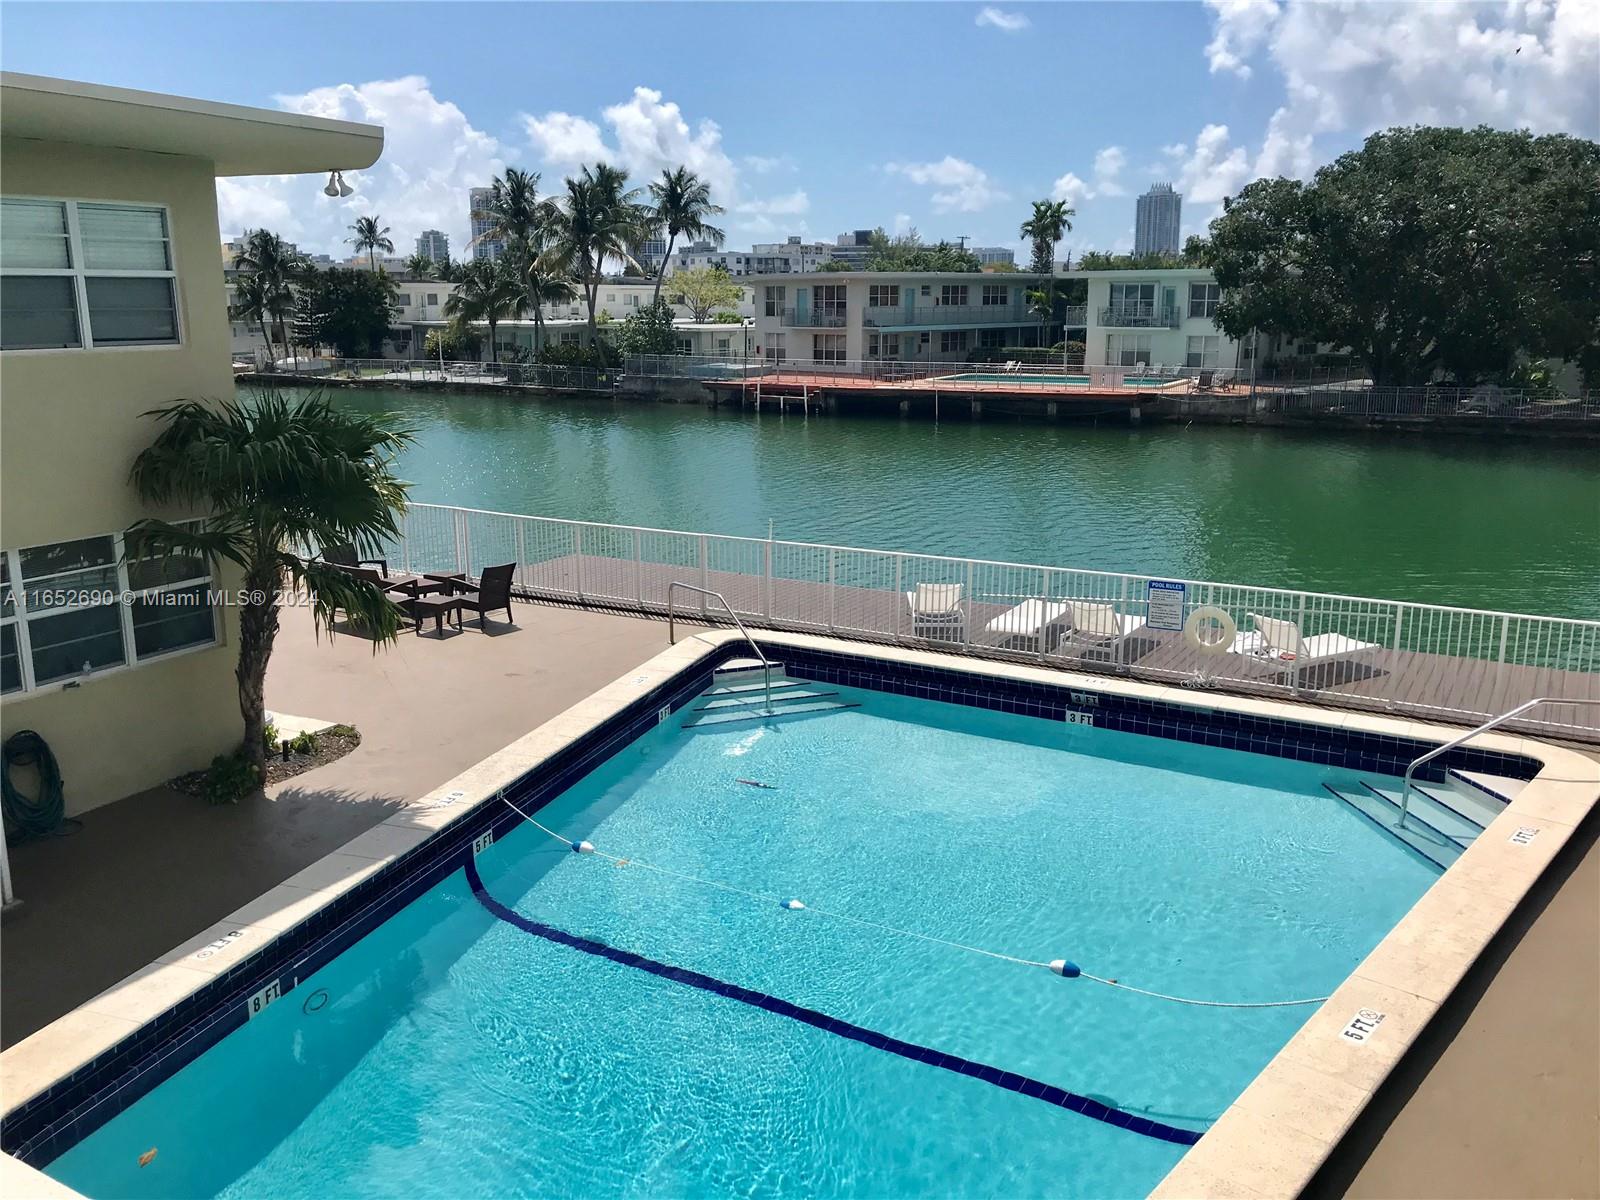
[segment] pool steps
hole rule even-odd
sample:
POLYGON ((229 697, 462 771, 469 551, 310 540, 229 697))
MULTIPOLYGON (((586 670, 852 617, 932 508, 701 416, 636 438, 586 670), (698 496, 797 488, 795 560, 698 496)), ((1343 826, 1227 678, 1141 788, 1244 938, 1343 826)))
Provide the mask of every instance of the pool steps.
POLYGON ((1509 802, 1505 794, 1516 795, 1524 781, 1451 770, 1445 783, 1414 784, 1405 822, 1401 824, 1402 798, 1399 787, 1380 787, 1364 780, 1336 785, 1324 782, 1324 788, 1439 868, 1447 868, 1466 849, 1509 802))
POLYGON ((820 685, 787 676, 781 664, 772 663, 770 692, 765 677, 766 669, 756 659, 734 660, 713 673, 713 686, 699 698, 703 702, 689 711, 696 716, 682 724, 685 729, 745 722, 769 721, 778 717, 811 714, 857 708, 859 704, 835 699, 837 691, 820 690, 820 685))

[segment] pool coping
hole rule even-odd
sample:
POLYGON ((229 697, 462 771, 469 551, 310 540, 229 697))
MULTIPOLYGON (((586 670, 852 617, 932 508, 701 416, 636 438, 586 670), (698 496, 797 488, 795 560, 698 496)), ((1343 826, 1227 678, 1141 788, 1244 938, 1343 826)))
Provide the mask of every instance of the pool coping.
MULTIPOLYGON (((1600 763, 1572 750, 1516 735, 1491 733, 1474 740, 1472 748, 1535 759, 1541 767, 1515 799, 1442 875, 1266 1066, 1150 1194, 1156 1198, 1295 1195, 1304 1188, 1395 1066, 1600 798, 1600 763)), ((305 924, 377 873, 439 835, 479 818, 502 791, 646 700, 676 690, 743 639, 732 631, 712 630, 686 637, 373 827, 0 1055, 0 1115, 9 1116, 45 1091, 87 1072, 100 1056, 305 924)), ((1125 679, 807 634, 763 631, 762 646, 1046 687, 1051 693, 1070 689, 1159 705, 1436 744, 1460 734, 1459 727, 1153 684, 1125 679)))

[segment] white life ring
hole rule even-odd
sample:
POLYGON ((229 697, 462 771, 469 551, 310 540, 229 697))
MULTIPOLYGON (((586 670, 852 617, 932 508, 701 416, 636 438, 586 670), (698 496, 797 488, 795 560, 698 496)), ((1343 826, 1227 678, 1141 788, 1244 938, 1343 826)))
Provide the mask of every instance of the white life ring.
POLYGON ((1237 631, 1236 624, 1226 611, 1214 606, 1204 606, 1193 611, 1185 623, 1183 634, 1186 644, 1203 657, 1213 657, 1227 652, 1233 645, 1237 631))

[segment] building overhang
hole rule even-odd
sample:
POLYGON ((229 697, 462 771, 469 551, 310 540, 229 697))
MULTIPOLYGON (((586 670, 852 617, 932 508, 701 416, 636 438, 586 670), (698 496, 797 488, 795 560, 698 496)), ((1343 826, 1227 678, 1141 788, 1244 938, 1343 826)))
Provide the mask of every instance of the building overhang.
POLYGON ((293 174, 359 169, 372 165, 383 151, 384 130, 376 126, 13 72, 0 72, 0 134, 10 137, 210 159, 218 176, 293 174))

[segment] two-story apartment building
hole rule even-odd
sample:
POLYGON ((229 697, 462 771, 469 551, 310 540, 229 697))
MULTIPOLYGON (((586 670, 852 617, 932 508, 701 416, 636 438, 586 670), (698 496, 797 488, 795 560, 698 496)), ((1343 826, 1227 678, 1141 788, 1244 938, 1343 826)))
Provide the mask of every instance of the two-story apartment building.
MULTIPOLYGON (((793 276, 783 282, 755 284, 755 336, 765 358, 826 361, 887 360, 908 362, 965 361, 978 349, 1038 345, 1041 321, 1029 311, 1027 291, 1037 283, 1026 275, 999 275, 970 272, 896 272, 840 271, 793 276)), ((1082 328, 1083 309, 1069 309, 1065 315, 1069 334, 1082 328)), ((1050 326, 1059 337, 1061 322, 1050 326)))
MULTIPOLYGON (((124 554, 123 531, 141 518, 205 515, 147 509, 129 483, 130 464, 158 431, 145 412, 177 399, 230 401, 233 393, 215 185, 217 176, 313 172, 368 167, 382 151, 383 133, 376 127, 7 72, 0 76, 0 644, 0 726, 41 733, 61 765, 68 813, 83 811, 151 787, 236 746, 242 732, 234 675, 235 613, 214 594, 235 580, 212 577, 204 560, 131 560, 124 554)), ((307 203, 315 203, 316 182, 307 179, 307 203)))
POLYGON ((1056 281, 1084 280, 1087 304, 1058 306, 1041 332, 1040 318, 1030 311, 1027 293, 1039 286, 1033 275, 960 272, 818 272, 755 285, 754 340, 763 358, 780 360, 942 362, 967 362, 976 354, 1011 347, 1035 347, 1062 341, 1083 341, 1085 365, 1237 368, 1242 348, 1219 331, 1213 320, 1220 294, 1213 276, 1201 268, 1148 271, 1066 271, 1055 274, 1056 281))

